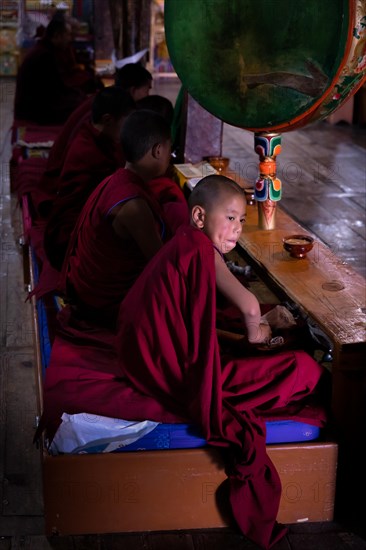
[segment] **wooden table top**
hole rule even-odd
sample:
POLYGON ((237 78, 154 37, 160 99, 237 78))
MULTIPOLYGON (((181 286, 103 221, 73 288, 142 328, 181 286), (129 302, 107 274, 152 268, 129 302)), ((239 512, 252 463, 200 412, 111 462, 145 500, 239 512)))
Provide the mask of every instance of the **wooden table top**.
POLYGON ((256 205, 247 207, 247 219, 238 243, 254 262, 276 286, 313 318, 335 343, 340 346, 366 342, 366 280, 343 262, 324 244, 314 235, 303 228, 279 207, 277 202, 276 221, 276 230, 259 230, 258 225, 258 213, 256 205), (298 233, 311 235, 315 240, 313 248, 304 259, 293 258, 283 249, 282 240, 284 236, 298 233))

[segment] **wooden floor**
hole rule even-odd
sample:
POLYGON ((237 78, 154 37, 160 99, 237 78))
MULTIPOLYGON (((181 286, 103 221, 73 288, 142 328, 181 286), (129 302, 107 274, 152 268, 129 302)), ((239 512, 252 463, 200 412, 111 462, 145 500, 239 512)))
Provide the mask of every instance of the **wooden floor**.
MULTIPOLYGON (((255 550, 255 546, 238 533, 227 529, 223 530, 165 533, 148 533, 48 538, 43 536, 43 516, 39 451, 32 445, 36 408, 34 373, 33 333, 30 304, 25 302, 26 294, 23 282, 22 255, 18 242, 21 235, 20 213, 14 196, 10 196, 8 165, 10 154, 10 136, 8 131, 11 125, 14 81, 3 79, 0 83, 1 157, 0 171, 0 229, 1 233, 0 268, 0 325, 1 329, 0 398, 0 471, 1 475, 0 496, 0 550, 17 549, 41 550, 45 549, 154 550, 255 550)), ((279 174, 283 181, 284 193, 282 205, 307 228, 324 241, 339 255, 356 270, 365 275, 365 239, 366 133, 364 128, 343 125, 335 127, 324 122, 283 136, 283 152, 279 160, 279 174)), ((273 550, 366 550, 366 533, 364 525, 348 525, 332 522, 327 523, 291 525, 287 536, 273 550)), ((231 158, 232 167, 239 165, 243 176, 255 180, 257 156, 253 150, 253 136, 248 132, 225 126, 223 153, 231 158)), ((175 99, 179 83, 171 79, 154 84, 154 92, 175 99)))

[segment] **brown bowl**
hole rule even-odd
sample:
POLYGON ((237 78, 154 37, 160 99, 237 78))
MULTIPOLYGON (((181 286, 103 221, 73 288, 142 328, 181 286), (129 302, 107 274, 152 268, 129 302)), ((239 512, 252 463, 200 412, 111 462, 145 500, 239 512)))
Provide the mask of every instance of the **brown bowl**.
POLYGON ((228 166, 229 166, 230 158, 218 156, 211 156, 207 157, 207 159, 210 164, 220 173, 227 170, 228 166))
POLYGON ((283 238, 283 246, 285 250, 289 252, 291 256, 297 258, 301 259, 306 257, 307 253, 312 250, 314 242, 313 238, 307 235, 301 234, 295 234, 293 235, 289 235, 283 238))

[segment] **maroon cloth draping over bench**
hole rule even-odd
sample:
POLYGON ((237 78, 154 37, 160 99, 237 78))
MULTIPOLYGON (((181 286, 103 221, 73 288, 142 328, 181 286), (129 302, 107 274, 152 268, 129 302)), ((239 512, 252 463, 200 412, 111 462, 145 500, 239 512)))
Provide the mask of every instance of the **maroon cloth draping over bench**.
POLYGON ((34 205, 34 198, 39 195, 39 183, 45 170, 48 159, 35 157, 36 158, 23 159, 19 164, 17 168, 16 175, 13 181, 13 191, 17 193, 18 199, 21 200, 21 197, 25 194, 30 194, 31 196, 32 208, 34 205))
POLYGON ((44 410, 38 430, 38 434, 45 430, 47 437, 51 441, 61 421, 62 412, 73 414, 84 412, 129 420, 147 420, 144 416, 147 409, 152 419, 163 422, 184 422, 185 418, 165 410, 165 407, 152 398, 142 396, 131 387, 121 375, 114 345, 115 335, 112 331, 86 323, 76 317, 69 306, 65 306, 58 315, 58 330, 52 348, 49 367, 47 368, 44 386, 44 410))
POLYGON ((148 419, 163 422, 187 422, 196 425, 202 432, 210 445, 227 449, 231 452, 227 468, 231 490, 230 497, 234 516, 244 534, 265 548, 269 548, 284 535, 284 528, 276 524, 281 489, 279 477, 266 452, 265 437, 265 419, 291 419, 323 426, 326 418, 324 407, 320 405, 322 382, 326 371, 303 351, 290 351, 255 357, 235 357, 220 351, 216 335, 216 315, 214 254, 212 244, 203 233, 190 227, 181 229, 151 261, 121 304, 117 337, 111 332, 78 319, 74 311, 68 306, 59 315, 60 329, 53 346, 50 364, 46 372, 44 395, 44 410, 39 431, 46 428, 48 436, 52 439, 63 412, 71 414, 83 412, 130 420, 148 419))
POLYGON ((68 305, 59 315, 59 329, 52 348, 50 364, 46 372, 44 391, 44 410, 37 435, 45 429, 48 439, 52 439, 60 423, 63 411, 71 414, 86 413, 130 420, 151 420, 168 423, 192 423, 192 410, 200 406, 199 397, 203 391, 216 394, 216 398, 202 404, 202 408, 206 410, 205 419, 197 417, 196 425, 202 426, 203 420, 212 424, 209 435, 211 445, 226 447, 232 444, 236 462, 228 470, 232 487, 231 498, 234 514, 240 526, 249 537, 258 540, 257 529, 262 530, 260 543, 268 547, 280 495, 280 482, 266 454, 264 445, 265 435, 264 419, 291 418, 319 425, 324 424, 324 413, 322 407, 301 403, 297 406, 284 408, 290 394, 296 394, 297 390, 304 394, 304 386, 309 394, 316 384, 318 369, 309 377, 309 372, 315 367, 312 359, 301 352, 280 354, 266 358, 260 357, 232 361, 228 356, 222 361, 223 369, 219 379, 210 372, 200 385, 198 380, 209 367, 204 357, 205 345, 199 358, 203 361, 202 365, 197 364, 197 382, 190 377, 193 405, 184 402, 174 393, 168 398, 136 390, 121 372, 114 346, 115 336, 112 332, 83 323, 74 316, 68 305), (242 497, 246 485, 255 492, 254 504, 242 497), (266 403, 258 417, 252 411, 252 406, 266 403), (280 397, 281 387, 291 386, 291 380, 295 385, 280 397), (220 398, 224 408, 221 425, 215 426, 221 414, 220 398), (249 464, 243 464, 239 459, 242 455, 239 449, 245 450, 245 459, 249 464), (240 516, 247 516, 248 528, 240 520, 240 516), (269 384, 271 378, 275 380, 272 389, 269 384), (303 375, 296 380, 299 371, 303 371, 303 375), (221 394, 220 383, 225 388, 221 394), (217 431, 219 427, 222 431, 222 435, 217 431))
POLYGON ((62 125, 38 125, 31 121, 19 119, 14 119, 12 124, 11 143, 16 145, 20 140, 32 146, 35 146, 35 144, 51 142, 55 142, 63 127, 62 125))

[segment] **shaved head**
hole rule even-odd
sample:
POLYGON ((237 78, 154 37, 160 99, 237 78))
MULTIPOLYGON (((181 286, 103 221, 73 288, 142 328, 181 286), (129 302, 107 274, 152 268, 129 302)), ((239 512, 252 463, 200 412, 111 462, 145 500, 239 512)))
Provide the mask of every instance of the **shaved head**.
POLYGON ((188 202, 190 208, 196 205, 202 206, 204 209, 209 210, 219 204, 223 197, 236 196, 242 197, 243 201, 246 203, 244 191, 236 182, 224 176, 218 175, 209 175, 200 180, 193 190, 189 197, 188 202))

